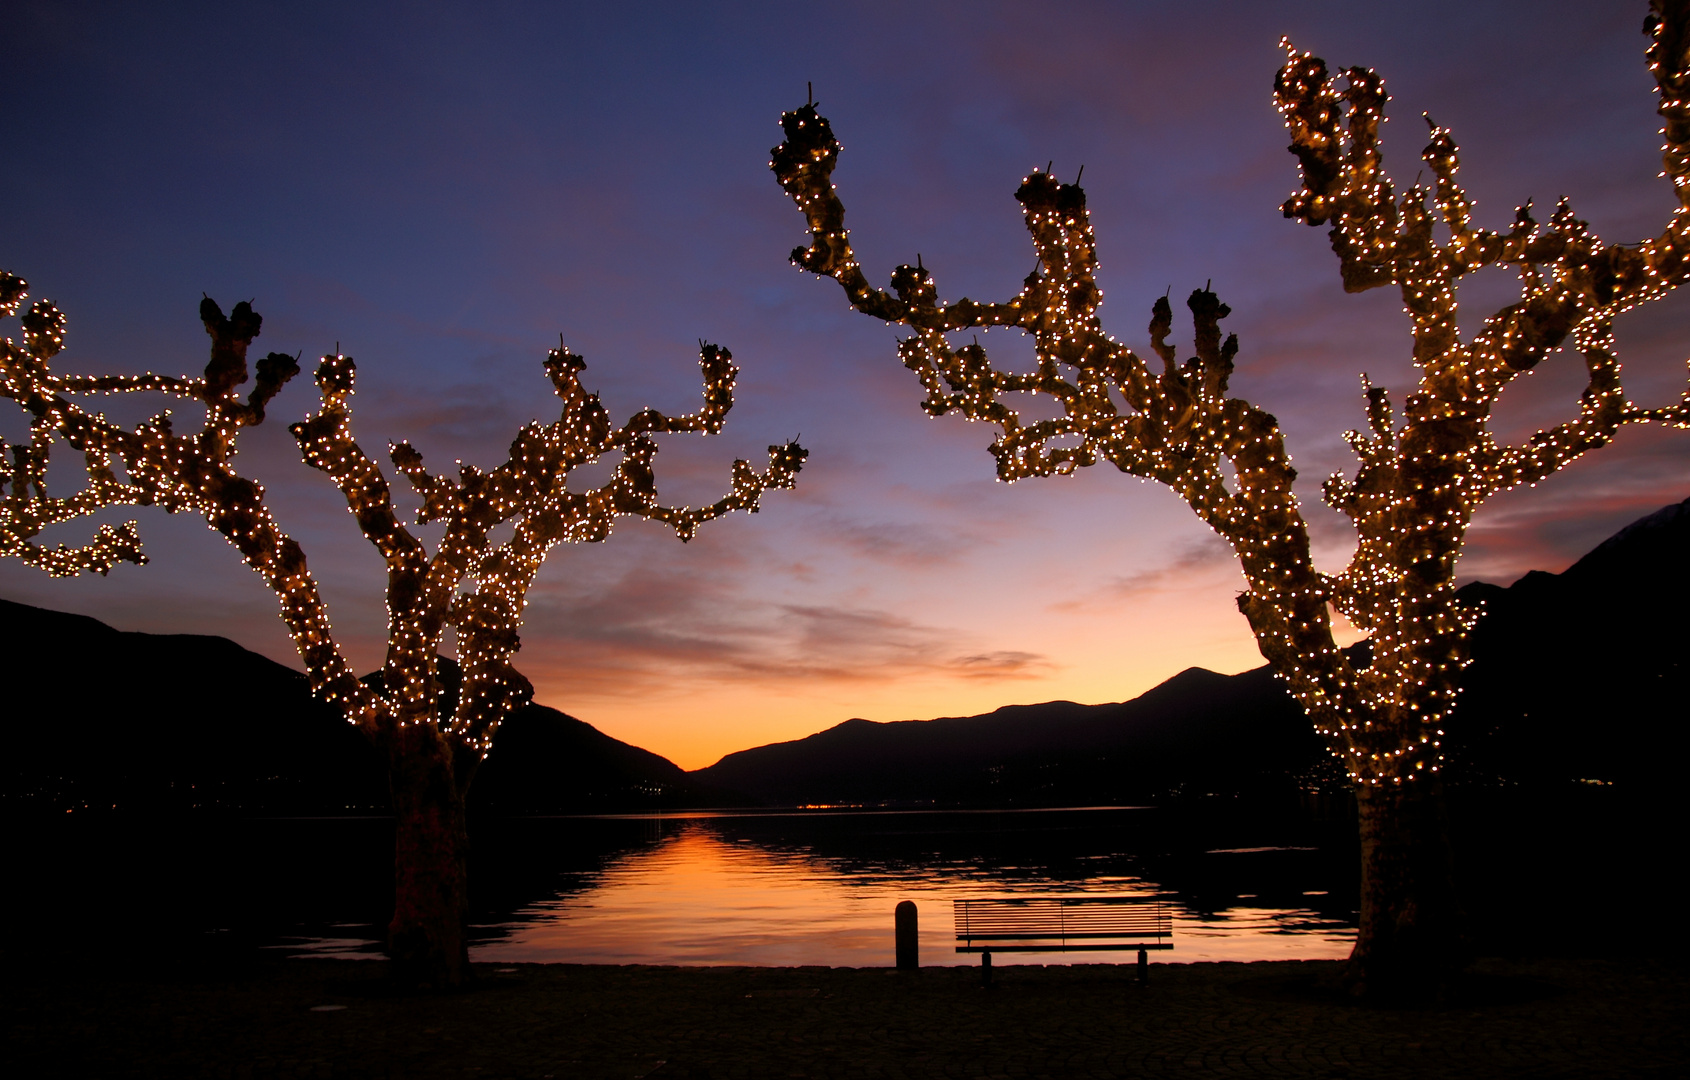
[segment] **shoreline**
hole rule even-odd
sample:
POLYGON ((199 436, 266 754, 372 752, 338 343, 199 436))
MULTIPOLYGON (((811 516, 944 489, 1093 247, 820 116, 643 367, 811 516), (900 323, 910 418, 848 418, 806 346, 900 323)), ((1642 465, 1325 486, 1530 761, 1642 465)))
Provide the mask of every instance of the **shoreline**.
POLYGON ((1376 1009, 1346 1000, 1334 986, 1342 961, 1152 963, 1147 983, 1136 982, 1136 965, 1014 963, 995 967, 992 987, 982 987, 979 967, 859 968, 476 963, 476 983, 453 994, 404 994, 386 984, 382 961, 261 956, 241 951, 212 958, 115 964, 8 957, 13 977, 2 995, 8 1060, 18 1076, 606 1077, 1259 1076, 1334 1077, 1679 1076, 1690 1022, 1690 981, 1676 957, 1491 959, 1479 960, 1448 1002, 1420 1009, 1376 1009))

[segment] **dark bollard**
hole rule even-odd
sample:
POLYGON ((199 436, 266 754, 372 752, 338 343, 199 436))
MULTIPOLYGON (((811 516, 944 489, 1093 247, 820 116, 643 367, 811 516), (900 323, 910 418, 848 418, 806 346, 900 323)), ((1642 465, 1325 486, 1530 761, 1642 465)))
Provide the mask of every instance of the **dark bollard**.
POLYGON ((1147 949, 1138 949, 1137 976, 1139 982, 1143 983, 1147 981, 1147 949))
POLYGON ((984 950, 982 953, 982 985, 988 987, 992 986, 992 959, 990 950, 984 950))
POLYGON ((918 947, 918 917, 916 903, 906 900, 897 904, 895 910, 895 933, 896 965, 899 970, 915 970, 919 968, 918 947))

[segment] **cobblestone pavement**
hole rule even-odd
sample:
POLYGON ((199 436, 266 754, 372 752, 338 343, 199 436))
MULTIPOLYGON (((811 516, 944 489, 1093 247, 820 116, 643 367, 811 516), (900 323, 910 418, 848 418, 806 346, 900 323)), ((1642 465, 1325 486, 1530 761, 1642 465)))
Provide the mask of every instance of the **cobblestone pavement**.
POLYGON ((1677 1077, 1690 1075, 1686 1033, 1690 985, 1676 963, 1561 960, 1480 963, 1467 987, 1439 1008, 1388 1010, 1357 1006, 1322 987, 1338 970, 1332 963, 1154 965, 1147 985, 1135 983, 1131 967, 1004 965, 984 989, 977 969, 673 968, 558 965, 478 966, 476 987, 455 995, 398 997, 383 983, 381 964, 349 961, 262 961, 219 974, 179 972, 163 978, 12 969, 4 997, 5 1067, 8 1077, 133 1076, 182 1077, 766 1078, 1089 1077, 1677 1077))

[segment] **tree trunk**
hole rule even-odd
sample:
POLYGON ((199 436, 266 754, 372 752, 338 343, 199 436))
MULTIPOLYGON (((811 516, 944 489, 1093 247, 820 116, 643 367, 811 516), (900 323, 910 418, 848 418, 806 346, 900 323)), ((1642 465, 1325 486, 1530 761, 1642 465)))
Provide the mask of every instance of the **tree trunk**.
POLYGON ((399 728, 392 734, 389 749, 390 782, 395 818, 395 910, 388 932, 388 950, 395 980, 421 988, 438 989, 462 985, 468 974, 466 925, 468 913, 466 856, 468 846, 464 802, 455 782, 451 750, 431 725, 419 724, 399 728))
POLYGON ((1465 916, 1456 893, 1442 784, 1422 781, 1388 788, 1368 786, 1357 788, 1362 866, 1359 933, 1345 976, 1353 993, 1377 1000, 1424 1000, 1438 996, 1469 960, 1465 916))

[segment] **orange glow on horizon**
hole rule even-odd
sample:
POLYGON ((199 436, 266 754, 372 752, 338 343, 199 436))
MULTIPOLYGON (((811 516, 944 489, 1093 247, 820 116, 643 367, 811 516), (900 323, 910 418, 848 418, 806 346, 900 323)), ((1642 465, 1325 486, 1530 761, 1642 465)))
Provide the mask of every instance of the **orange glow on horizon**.
POLYGON ((993 636, 969 643, 980 651, 1014 651, 1052 659, 1021 673, 972 675, 954 668, 807 673, 772 665, 764 672, 663 672, 627 693, 624 683, 576 678, 565 666, 548 664, 543 645, 522 654, 524 670, 536 688, 536 700, 574 716, 619 739, 663 755, 689 771, 706 767, 730 753, 771 743, 800 739, 853 718, 887 722, 989 713, 1002 706, 1060 700, 1097 704, 1127 701, 1193 665, 1232 675, 1264 663, 1231 597, 1235 589, 1229 572, 1207 576, 1203 589, 1148 593, 1137 599, 1053 611, 1043 596, 1018 596, 1025 618, 999 619, 993 636))

